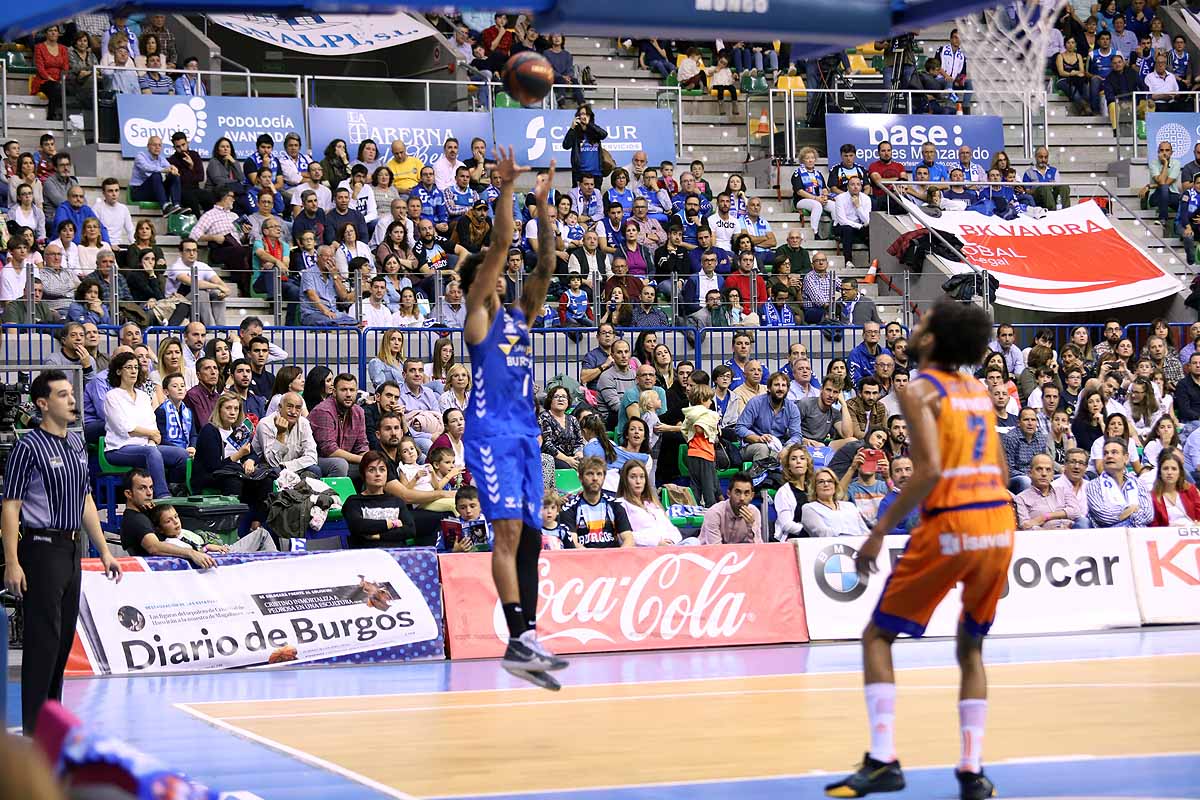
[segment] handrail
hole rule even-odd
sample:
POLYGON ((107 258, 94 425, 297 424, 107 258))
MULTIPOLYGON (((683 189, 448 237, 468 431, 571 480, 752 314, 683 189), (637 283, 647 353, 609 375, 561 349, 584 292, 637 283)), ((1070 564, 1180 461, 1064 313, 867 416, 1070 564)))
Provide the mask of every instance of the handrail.
POLYGON ((0 59, 0 106, 3 110, 0 113, 0 131, 6 140, 8 136, 8 106, 7 83, 7 62, 0 59))
MULTIPOLYGON (((1153 92, 1137 90, 1132 93, 1131 98, 1134 114, 1134 122, 1131 134, 1131 159, 1138 159, 1138 143, 1137 126, 1138 100, 1139 96, 1151 99, 1157 94, 1153 92)), ((1193 112, 1200 112, 1200 90, 1181 91, 1168 94, 1173 97, 1189 96, 1193 98, 1193 112)), ((1153 103, 1146 113, 1154 111, 1153 103)))
POLYGON ((250 72, 249 68, 226 56, 219 52, 210 53, 210 57, 215 58, 221 62, 229 64, 237 68, 246 74, 246 96, 251 97, 251 89, 250 72))

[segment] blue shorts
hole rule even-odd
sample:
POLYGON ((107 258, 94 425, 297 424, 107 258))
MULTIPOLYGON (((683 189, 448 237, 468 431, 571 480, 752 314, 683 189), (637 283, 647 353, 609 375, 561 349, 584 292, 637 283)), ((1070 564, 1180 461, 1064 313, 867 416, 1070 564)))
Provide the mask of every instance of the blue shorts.
POLYGON ((479 491, 481 509, 487 520, 521 519, 536 530, 540 530, 542 526, 541 512, 544 489, 540 446, 535 438, 494 436, 478 441, 467 440, 464 444, 464 458, 479 491))

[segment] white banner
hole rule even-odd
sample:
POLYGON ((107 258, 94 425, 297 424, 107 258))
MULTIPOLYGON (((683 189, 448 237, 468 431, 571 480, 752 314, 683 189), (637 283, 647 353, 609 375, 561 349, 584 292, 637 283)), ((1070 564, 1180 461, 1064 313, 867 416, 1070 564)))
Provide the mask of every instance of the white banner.
POLYGON ((127 572, 119 585, 106 580, 102 573, 83 572, 81 618, 82 643, 95 670, 102 674, 184 671, 290 664, 408 645, 438 638, 440 627, 422 593, 392 556, 381 550, 356 550, 289 558, 263 559, 201 571, 127 572))
MULTIPOLYGON (((1017 532, 1007 590, 1001 600, 992 632, 998 634, 1026 634, 1091 630, 1140 624, 1124 528, 1089 531, 1017 532)), ((864 537, 845 537, 796 540, 810 636, 812 640, 856 638, 860 635, 876 605, 895 562, 902 556, 908 536, 888 536, 878 562, 879 572, 864 580, 856 575, 853 563, 864 537)), ((926 629, 926 636, 953 636, 961 609, 961 592, 956 586, 937 607, 926 629)))
POLYGON ((1200 528, 1194 527, 1129 529, 1129 546, 1138 602, 1143 623, 1189 623, 1200 622, 1200 528))
MULTIPOLYGON (((996 302, 1015 308, 1066 312, 1101 311, 1148 302, 1181 292, 1180 280, 1164 271, 1143 248, 1116 230, 1103 210, 1095 202, 1082 202, 1075 206, 1047 213, 1040 220, 1022 216, 1010 221, 972 211, 944 211, 940 217, 929 217, 912 205, 914 219, 922 225, 956 235, 964 244, 964 256, 977 268, 989 270, 1000 283, 996 302)), ((960 264, 963 273, 969 268, 960 264)))
POLYGON ((405 13, 348 15, 315 13, 302 16, 285 17, 272 14, 216 14, 208 16, 212 22, 268 45, 316 56, 343 56, 374 51, 403 44, 433 35, 433 28, 405 13))

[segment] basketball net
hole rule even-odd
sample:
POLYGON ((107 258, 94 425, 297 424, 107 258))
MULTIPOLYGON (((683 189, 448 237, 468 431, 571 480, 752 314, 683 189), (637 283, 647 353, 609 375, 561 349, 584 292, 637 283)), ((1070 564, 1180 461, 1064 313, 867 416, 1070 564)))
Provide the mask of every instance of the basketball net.
POLYGON ((1016 0, 987 11, 955 20, 964 49, 968 59, 968 73, 973 85, 973 113, 1010 117, 1031 113, 1045 106, 1047 83, 1045 69, 1047 61, 1045 54, 1060 12, 1070 0, 1016 0))

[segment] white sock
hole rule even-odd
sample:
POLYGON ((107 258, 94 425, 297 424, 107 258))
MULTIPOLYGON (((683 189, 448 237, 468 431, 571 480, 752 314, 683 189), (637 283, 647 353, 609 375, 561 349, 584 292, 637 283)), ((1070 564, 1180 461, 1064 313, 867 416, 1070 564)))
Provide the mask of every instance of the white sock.
POLYGON ((961 756, 959 770, 975 773, 981 772, 982 751, 987 711, 987 699, 966 699, 958 703, 960 721, 961 743, 961 756))
POLYGON ((864 685, 870 731, 870 757, 881 762, 890 762, 896 760, 894 741, 894 730, 896 687, 894 683, 875 683, 864 685))

